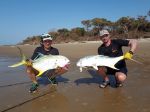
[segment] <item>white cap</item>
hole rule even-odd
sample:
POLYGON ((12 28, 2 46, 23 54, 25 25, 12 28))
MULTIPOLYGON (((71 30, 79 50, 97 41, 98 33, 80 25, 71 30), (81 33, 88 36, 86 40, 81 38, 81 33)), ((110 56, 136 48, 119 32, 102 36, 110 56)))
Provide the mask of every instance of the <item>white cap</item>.
POLYGON ((42 34, 41 36, 43 41, 48 40, 53 40, 52 36, 48 34, 42 34))
POLYGON ((108 30, 102 30, 99 32, 100 36, 102 36, 106 34, 109 34, 108 30))

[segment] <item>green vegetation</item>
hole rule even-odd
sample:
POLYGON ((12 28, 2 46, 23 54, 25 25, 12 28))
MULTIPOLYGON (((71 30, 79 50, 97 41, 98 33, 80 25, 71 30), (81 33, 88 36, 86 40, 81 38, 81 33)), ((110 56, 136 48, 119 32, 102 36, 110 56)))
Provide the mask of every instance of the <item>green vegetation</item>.
MULTIPOLYGON (((106 29, 110 31, 112 35, 113 38, 150 38, 150 12, 149 10, 147 14, 143 16, 138 16, 137 18, 126 16, 128 17, 122 17, 115 22, 110 21, 104 18, 96 18, 89 20, 85 20, 81 21, 81 23, 83 26, 83 28, 79 27, 69 30, 65 28, 61 29, 59 29, 55 32, 47 32, 52 35, 54 39, 54 42, 57 43, 66 42, 64 43, 77 41, 94 40, 98 40, 99 30, 104 29, 106 29)), ((27 37, 27 39, 23 40, 23 42, 19 44, 39 44, 40 42, 40 36, 34 36, 32 37, 27 37)))

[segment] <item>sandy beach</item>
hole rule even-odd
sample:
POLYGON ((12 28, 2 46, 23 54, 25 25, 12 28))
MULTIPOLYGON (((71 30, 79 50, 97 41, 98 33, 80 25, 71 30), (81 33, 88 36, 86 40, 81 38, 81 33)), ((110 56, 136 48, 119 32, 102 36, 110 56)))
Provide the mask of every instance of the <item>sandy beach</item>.
MULTIPOLYGON (((76 67, 76 63, 81 57, 89 55, 97 55, 97 48, 101 45, 100 41, 90 42, 73 43, 59 44, 54 44, 53 46, 59 49, 61 55, 63 55, 69 58, 71 62, 68 72, 61 76, 57 78, 58 86, 53 86, 49 84, 46 78, 39 78, 40 87, 37 93, 31 95, 28 91, 31 83, 25 71, 25 67, 21 66, 16 68, 8 68, 8 66, 18 62, 21 58, 18 50, 16 47, 6 46, 0 46, 0 111, 3 112, 150 112, 150 86, 149 88, 150 77, 149 72, 150 74, 150 39, 138 40, 138 47, 135 54, 133 58, 143 63, 142 65, 129 60, 127 60, 128 74, 127 80, 125 82, 123 87, 119 88, 115 88, 114 85, 115 80, 113 76, 110 76, 111 81, 111 85, 104 89, 99 88, 99 84, 102 80, 100 76, 96 72, 94 69, 79 71, 79 68, 76 67)), ((33 50, 38 46, 24 45, 25 46, 20 46, 27 58, 31 57, 33 50)), ((127 48, 124 48, 124 52, 128 50, 127 48)))

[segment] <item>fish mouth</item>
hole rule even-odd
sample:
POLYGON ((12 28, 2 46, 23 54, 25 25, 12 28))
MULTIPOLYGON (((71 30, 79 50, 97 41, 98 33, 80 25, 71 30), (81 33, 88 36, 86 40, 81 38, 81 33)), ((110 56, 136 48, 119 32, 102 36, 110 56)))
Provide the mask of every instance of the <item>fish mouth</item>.
POLYGON ((82 65, 81 62, 77 62, 76 66, 80 67, 82 65))
POLYGON ((66 65, 62 67, 63 69, 68 70, 69 70, 69 64, 71 63, 67 63, 66 65))

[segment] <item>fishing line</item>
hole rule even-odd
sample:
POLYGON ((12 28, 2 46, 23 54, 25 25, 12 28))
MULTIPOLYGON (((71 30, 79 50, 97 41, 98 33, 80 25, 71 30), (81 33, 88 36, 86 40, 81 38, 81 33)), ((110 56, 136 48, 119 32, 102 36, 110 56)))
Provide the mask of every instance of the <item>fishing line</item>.
MULTIPOLYGON (((56 91, 56 88, 52 88, 51 90, 45 93, 33 98, 27 100, 18 104, 11 107, 5 109, 0 112, 6 112, 13 109, 21 106, 35 100, 42 97, 47 95, 51 93, 56 91)), ((74 82, 70 81, 66 81, 65 84, 66 82, 70 84, 74 84, 76 82, 72 81, 74 82)), ((52 87, 56 87, 54 86, 52 85, 52 87)))
POLYGON ((19 85, 31 83, 31 81, 29 81, 25 82, 17 83, 5 85, 1 85, 0 88, 2 88, 6 87, 19 85))
MULTIPOLYGON (((23 82, 17 83, 5 85, 0 85, 0 88, 2 88, 6 87, 19 85, 31 83, 31 81, 27 81, 23 82)), ((25 71, 21 69, 19 69, 22 71, 25 71)))
POLYGON ((55 91, 55 89, 53 89, 53 90, 45 93, 36 97, 30 99, 18 104, 11 107, 5 109, 0 112, 5 112, 13 109, 21 106, 24 104, 28 103, 42 97, 51 93, 55 91))

